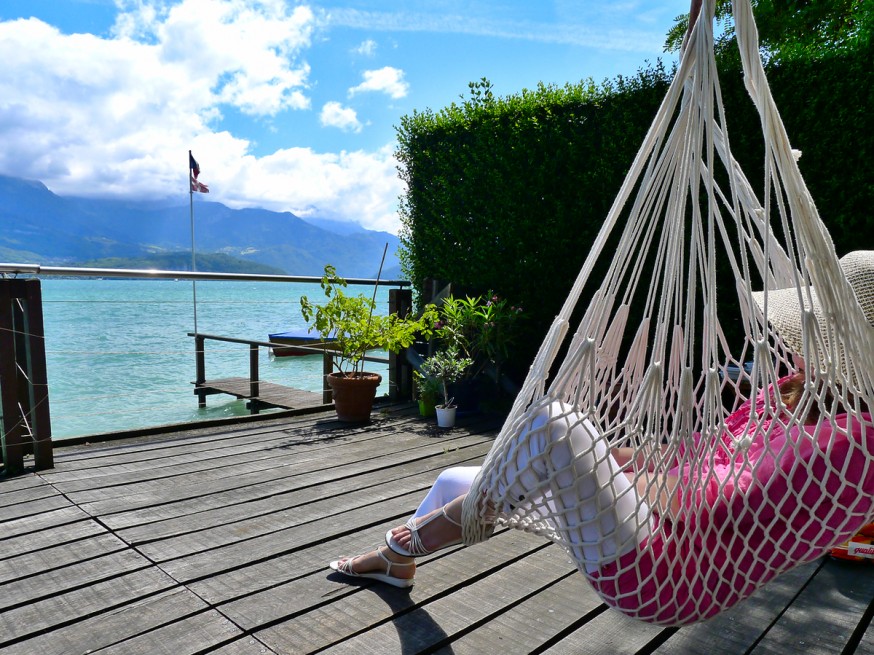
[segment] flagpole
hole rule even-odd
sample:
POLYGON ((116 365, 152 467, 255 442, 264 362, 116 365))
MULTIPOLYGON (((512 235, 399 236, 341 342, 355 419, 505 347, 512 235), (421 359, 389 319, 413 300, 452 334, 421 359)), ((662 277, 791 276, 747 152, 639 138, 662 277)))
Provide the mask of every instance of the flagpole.
MULTIPOLYGON (((189 151, 189 186, 190 208, 191 253, 192 261, 192 272, 196 272, 195 237, 193 202, 193 196, 194 190, 192 182, 192 178, 193 172, 191 168, 191 163, 192 157, 190 149, 189 151)), ((196 280, 192 279, 193 310, 194 330, 196 336, 198 332, 197 313, 196 280)))

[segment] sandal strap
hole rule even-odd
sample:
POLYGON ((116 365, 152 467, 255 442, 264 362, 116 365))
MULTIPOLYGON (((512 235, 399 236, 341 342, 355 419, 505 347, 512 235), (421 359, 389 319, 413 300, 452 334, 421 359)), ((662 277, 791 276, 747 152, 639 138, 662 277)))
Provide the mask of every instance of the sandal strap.
POLYGON ((463 527, 461 522, 455 520, 451 517, 449 515, 447 511, 446 510, 446 505, 444 505, 442 509, 442 512, 445 519, 451 523, 459 527, 463 527))
POLYGON ((376 551, 377 555, 384 561, 386 565, 386 569, 385 574, 390 575, 391 570, 393 566, 406 567, 413 566, 415 562, 395 562, 387 558, 387 557, 382 551, 380 546, 377 546, 376 551))

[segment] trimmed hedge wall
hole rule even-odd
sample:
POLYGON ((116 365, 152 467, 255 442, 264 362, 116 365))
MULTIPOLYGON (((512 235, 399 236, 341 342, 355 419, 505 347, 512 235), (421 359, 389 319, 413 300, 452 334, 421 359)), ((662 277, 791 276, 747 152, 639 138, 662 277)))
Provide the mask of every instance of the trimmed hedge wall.
MULTIPOLYGON (((470 97, 437 112, 429 110, 404 117, 398 130, 400 173, 408 188, 401 200, 401 260, 406 274, 418 290, 428 278, 450 281, 475 294, 492 290, 527 310, 522 343, 516 358, 520 373, 527 368, 547 328, 560 309, 666 91, 671 75, 659 62, 633 76, 596 86, 590 81, 563 87, 543 86, 504 98, 494 98, 487 79, 470 85, 470 97)), ((872 150, 874 91, 870 49, 854 55, 769 69, 769 80, 794 147, 802 150, 801 169, 840 253, 874 246, 872 150)), ((761 186, 763 153, 759 122, 737 70, 720 75, 732 149, 754 186, 761 186)))

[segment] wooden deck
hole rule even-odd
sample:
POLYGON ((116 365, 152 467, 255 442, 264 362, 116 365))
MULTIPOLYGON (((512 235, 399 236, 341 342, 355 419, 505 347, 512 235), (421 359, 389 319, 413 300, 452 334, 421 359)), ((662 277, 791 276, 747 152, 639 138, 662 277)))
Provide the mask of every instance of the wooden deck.
POLYGON ((380 542, 384 531, 408 517, 438 472, 449 465, 479 462, 491 444, 497 421, 474 416, 446 433, 403 408, 375 414, 371 425, 352 428, 335 422, 331 413, 260 421, 242 426, 205 429, 132 442, 55 449, 55 469, 0 481, 0 651, 3 655, 144 654, 398 653, 513 654, 657 653, 661 654, 874 653, 874 566, 823 560, 799 568, 768 586, 744 604, 706 624, 674 631, 637 623, 602 605, 559 547, 513 530, 500 531, 488 542, 468 549, 457 547, 422 560, 411 592, 375 584, 350 584, 326 569, 327 560, 361 552, 380 542))
POLYGON ((194 393, 206 395, 225 394, 234 396, 238 399, 248 400, 255 412, 261 408, 303 409, 323 406, 322 394, 298 389, 266 381, 258 381, 259 392, 257 396, 253 396, 251 392, 251 384, 249 379, 240 377, 209 380, 195 385, 194 393))

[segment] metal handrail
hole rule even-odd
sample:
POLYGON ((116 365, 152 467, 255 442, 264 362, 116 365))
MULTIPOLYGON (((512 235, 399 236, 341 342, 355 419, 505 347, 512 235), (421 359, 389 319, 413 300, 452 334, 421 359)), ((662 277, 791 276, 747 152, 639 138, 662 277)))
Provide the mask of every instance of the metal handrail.
MULTIPOLYGON (((86 277, 117 277, 155 279, 212 280, 320 283, 322 278, 314 276, 298 276, 263 274, 201 272, 148 269, 80 268, 76 267, 46 266, 35 264, 0 263, 0 275, 10 274, 15 275, 73 276, 86 277)), ((412 285, 408 280, 381 280, 362 278, 345 278, 348 285, 369 285, 404 287, 412 285)))

